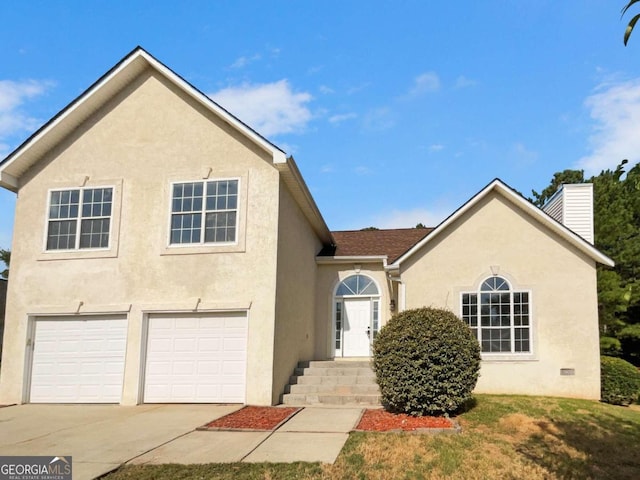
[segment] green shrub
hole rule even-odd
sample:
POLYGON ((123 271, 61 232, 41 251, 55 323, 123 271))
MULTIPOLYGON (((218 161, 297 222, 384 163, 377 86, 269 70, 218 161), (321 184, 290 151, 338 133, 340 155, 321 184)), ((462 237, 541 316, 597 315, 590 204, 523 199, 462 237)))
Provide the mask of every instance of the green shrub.
POLYGON ((394 316, 380 331, 373 344, 373 364, 385 407, 392 412, 405 413, 418 416, 449 413, 457 411, 469 400, 478 378, 480 365, 480 348, 477 340, 467 325, 450 311, 431 308, 422 308, 402 312, 394 316))
POLYGON ((613 337, 604 336, 600 338, 600 355, 619 357, 622 353, 622 348, 621 343, 618 339, 613 337))
POLYGON ((601 401, 616 405, 628 405, 637 400, 640 390, 640 373, 636 367, 622 359, 613 357, 601 356, 601 401))

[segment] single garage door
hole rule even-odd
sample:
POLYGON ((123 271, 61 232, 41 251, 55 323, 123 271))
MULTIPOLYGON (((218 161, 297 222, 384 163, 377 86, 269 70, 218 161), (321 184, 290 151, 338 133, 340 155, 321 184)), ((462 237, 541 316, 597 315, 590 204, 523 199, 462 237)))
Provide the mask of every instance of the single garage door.
POLYGON ((34 349, 32 359, 30 394, 30 403, 119 403, 121 400, 124 370, 127 333, 127 321, 125 316, 101 316, 75 317, 38 317, 35 322, 34 349))
POLYGON ((247 340, 248 324, 246 312, 199 315, 153 315, 149 317, 145 373, 144 402, 149 403, 178 402, 201 403, 245 403, 247 340))

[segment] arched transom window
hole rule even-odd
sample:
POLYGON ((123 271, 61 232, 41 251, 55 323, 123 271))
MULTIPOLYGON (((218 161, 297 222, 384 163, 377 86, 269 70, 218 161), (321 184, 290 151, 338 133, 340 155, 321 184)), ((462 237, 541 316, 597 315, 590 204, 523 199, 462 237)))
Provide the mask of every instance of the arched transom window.
POLYGON ((336 297, 345 296, 375 296, 379 294, 377 287, 371 278, 364 275, 356 274, 348 277, 339 284, 336 291, 336 297))
POLYGON ((483 353, 530 353, 531 347, 530 294, 526 291, 514 291, 507 280, 498 276, 493 276, 482 282, 477 292, 466 292, 461 294, 462 316, 477 337, 483 353))

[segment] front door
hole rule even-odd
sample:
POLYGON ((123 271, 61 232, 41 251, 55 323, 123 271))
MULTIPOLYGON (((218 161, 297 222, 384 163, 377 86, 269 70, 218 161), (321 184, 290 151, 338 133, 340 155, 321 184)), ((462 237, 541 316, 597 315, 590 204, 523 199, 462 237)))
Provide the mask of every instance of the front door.
POLYGON ((370 355, 370 348, 371 320, 372 316, 371 311, 371 299, 367 298, 359 298, 355 299, 344 299, 344 306, 343 340, 344 344, 343 349, 343 356, 360 357, 366 357, 370 355))

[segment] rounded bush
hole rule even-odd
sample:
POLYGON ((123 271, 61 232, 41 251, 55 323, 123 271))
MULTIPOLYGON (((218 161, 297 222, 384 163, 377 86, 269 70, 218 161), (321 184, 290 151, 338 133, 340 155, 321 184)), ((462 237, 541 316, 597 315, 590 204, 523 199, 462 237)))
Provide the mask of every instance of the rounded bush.
POLYGON ((640 373, 637 368, 628 362, 622 359, 613 357, 601 356, 601 401, 616 405, 628 405, 637 400, 640 393, 640 373))
POLYGON ((470 398, 478 379, 480 364, 480 348, 477 340, 467 325, 450 311, 432 308, 422 308, 402 312, 394 316, 380 331, 373 343, 373 364, 385 407, 390 411, 418 416, 450 413, 459 410, 470 398))

